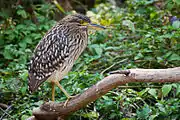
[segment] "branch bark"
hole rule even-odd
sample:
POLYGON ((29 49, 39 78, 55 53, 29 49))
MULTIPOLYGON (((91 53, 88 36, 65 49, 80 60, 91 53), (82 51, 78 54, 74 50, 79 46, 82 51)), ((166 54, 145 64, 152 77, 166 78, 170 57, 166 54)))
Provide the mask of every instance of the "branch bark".
POLYGON ((88 89, 83 92, 83 93, 78 95, 74 98, 69 101, 66 107, 63 107, 64 103, 64 102, 59 103, 53 102, 47 102, 43 104, 38 108, 32 111, 34 116, 30 117, 28 120, 62 120, 68 116, 70 114, 86 106, 87 104, 92 102, 99 98, 106 93, 114 88, 127 83, 138 82, 156 82, 160 83, 169 82, 179 82, 180 80, 180 67, 175 67, 177 68, 159 69, 138 69, 120 70, 111 72, 111 75, 108 76, 103 79, 88 89))

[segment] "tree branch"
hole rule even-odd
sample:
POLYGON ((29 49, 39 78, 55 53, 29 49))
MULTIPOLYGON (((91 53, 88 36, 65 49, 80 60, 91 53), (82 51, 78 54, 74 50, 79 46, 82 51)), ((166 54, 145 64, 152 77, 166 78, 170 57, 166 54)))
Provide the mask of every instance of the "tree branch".
POLYGON ((47 102, 42 105, 38 108, 34 110, 33 111, 33 115, 35 115, 27 120, 61 120, 65 118, 70 114, 84 107, 88 104, 94 101, 114 88, 118 87, 120 85, 128 83, 137 82, 156 82, 160 83, 167 82, 179 82, 180 80, 180 67, 175 67, 177 68, 161 69, 136 69, 122 70, 111 72, 112 75, 110 75, 106 77, 88 89, 83 92, 83 93, 78 95, 74 98, 69 101, 66 107, 63 107, 64 103, 64 102, 59 103, 53 102, 47 102))

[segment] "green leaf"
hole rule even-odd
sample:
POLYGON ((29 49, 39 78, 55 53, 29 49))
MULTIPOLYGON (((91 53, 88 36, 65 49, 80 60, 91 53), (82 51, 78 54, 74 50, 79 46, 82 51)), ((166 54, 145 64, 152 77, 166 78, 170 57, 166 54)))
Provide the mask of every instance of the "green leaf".
POLYGON ((5 88, 5 85, 4 84, 0 84, 0 88, 1 90, 5 88))
POLYGON ((150 90, 150 88, 146 88, 146 89, 141 90, 143 91, 138 92, 138 94, 140 97, 144 95, 144 94, 150 90))
POLYGON ((175 60, 179 61, 180 60, 180 56, 178 54, 174 53, 167 59, 170 61, 174 61, 175 60))
POLYGON ((26 55, 22 55, 18 60, 18 63, 23 64, 25 64, 27 62, 27 58, 26 55))
POLYGON ((90 47, 91 51, 96 53, 97 56, 98 54, 99 58, 102 54, 103 50, 100 45, 96 44, 94 44, 90 45, 90 47))
POLYGON ((158 14, 156 12, 152 12, 151 14, 150 12, 150 19, 154 19, 154 17, 158 14))
POLYGON ((144 57, 142 53, 138 53, 134 58, 134 60, 137 60, 144 57))
POLYGON ((33 33, 30 35, 33 40, 38 40, 36 39, 40 40, 42 37, 42 35, 38 33, 33 33))
POLYGON ((175 28, 180 28, 180 21, 176 20, 178 21, 173 22, 172 26, 175 28))
POLYGON ((102 54, 102 50, 103 52, 102 48, 98 47, 97 48, 96 46, 95 51, 98 56, 101 56, 102 54))
POLYGON ((13 59, 13 57, 9 50, 5 50, 3 53, 3 55, 5 58, 6 59, 13 59))
POLYGON ((23 115, 22 115, 21 118, 21 120, 26 120, 31 116, 23 115))
POLYGON ((156 89, 151 89, 147 92, 157 99, 157 93, 156 89))
POLYGON ((179 6, 180 4, 180 0, 174 0, 174 2, 178 4, 179 6))
POLYGON ((0 16, 3 18, 7 19, 9 16, 9 14, 7 13, 8 12, 3 9, 1 9, 0 16))
POLYGON ((172 10, 173 6, 174 8, 174 3, 170 1, 170 2, 167 3, 167 8, 168 10, 172 10))
POLYGON ((26 41, 22 40, 23 41, 19 42, 19 46, 23 48, 26 48, 27 45, 26 41))
POLYGON ((0 38, 0 46, 4 44, 6 42, 4 40, 0 38))
POLYGON ((137 120, 134 118, 123 118, 120 120, 137 120))
POLYGON ((17 11, 17 14, 23 17, 23 18, 27 18, 27 13, 25 12, 26 11, 21 9, 17 11))
POLYGON ((13 45, 9 45, 5 46, 5 48, 3 54, 4 58, 7 59, 13 59, 13 55, 12 50, 13 45))
POLYGON ((163 85, 162 90, 162 92, 163 96, 167 96, 170 91, 171 91, 172 87, 172 85, 163 85))
POLYGON ((158 113, 155 115, 151 115, 149 118, 149 120, 155 120, 156 117, 158 117, 158 113))
POLYGON ((177 84, 176 96, 177 95, 179 95, 180 93, 180 84, 177 84))
POLYGON ((132 21, 128 20, 124 20, 122 23, 122 25, 129 27, 130 30, 134 33, 135 33, 135 29, 134 24, 132 21))
POLYGON ((27 88, 28 87, 22 87, 20 90, 23 95, 25 95, 27 88))
POLYGON ((31 24, 31 26, 27 26, 29 27, 27 29, 31 31, 35 31, 36 33, 37 27, 35 24, 31 24))
POLYGON ((172 55, 172 51, 168 51, 170 52, 167 52, 164 56, 165 59, 172 55))
POLYGON ((145 105, 142 110, 138 110, 137 112, 137 116, 142 119, 147 119, 149 116, 152 110, 150 109, 148 105, 145 105))
POLYGON ((40 100, 40 101, 34 103, 34 105, 41 106, 39 105, 43 104, 43 101, 40 100))
POLYGON ((31 44, 32 43, 32 39, 29 37, 25 37, 23 41, 25 41, 27 43, 31 44))
POLYGON ((159 103, 154 104, 157 106, 158 106, 159 110, 162 112, 166 113, 166 110, 163 104, 159 103))
POLYGON ((98 116, 99 116, 97 112, 93 111, 92 112, 84 113, 86 114, 81 114, 83 117, 88 118, 98 118, 98 116))
POLYGON ((28 71, 25 71, 23 72, 18 76, 25 81, 27 80, 28 75, 28 71))
POLYGON ((16 26, 16 29, 19 30, 23 30, 27 27, 25 25, 21 24, 20 24, 16 26))

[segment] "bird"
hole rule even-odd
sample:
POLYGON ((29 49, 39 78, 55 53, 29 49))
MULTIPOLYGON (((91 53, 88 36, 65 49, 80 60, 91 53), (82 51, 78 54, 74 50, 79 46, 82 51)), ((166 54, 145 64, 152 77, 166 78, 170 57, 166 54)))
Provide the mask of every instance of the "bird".
POLYGON ((76 13, 77 14, 68 15, 66 16, 54 25, 44 36, 39 42, 35 48, 34 52, 30 60, 28 68, 28 88, 30 92, 31 93, 37 90, 40 85, 46 81, 49 81, 52 85, 52 101, 55 101, 55 85, 57 85, 65 95, 67 98, 67 100, 71 99, 73 96, 70 95, 63 87, 59 82, 63 79, 72 68, 74 63, 85 49, 87 45, 88 41, 88 29, 91 28, 96 28, 105 29, 105 27, 91 22, 90 18, 84 15, 76 13))

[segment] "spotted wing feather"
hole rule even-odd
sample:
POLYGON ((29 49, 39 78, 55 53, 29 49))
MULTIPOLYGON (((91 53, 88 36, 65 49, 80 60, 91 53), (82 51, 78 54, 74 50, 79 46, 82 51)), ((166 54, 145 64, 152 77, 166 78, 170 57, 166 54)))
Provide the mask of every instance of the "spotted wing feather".
POLYGON ((34 52, 34 54, 30 62, 29 69, 29 74, 28 81, 29 91, 33 92, 34 91, 45 81, 51 76, 53 72, 60 68, 63 64, 65 60, 69 55, 69 52, 68 39, 63 33, 59 25, 58 27, 56 26, 49 31, 39 43, 36 48, 34 52))

